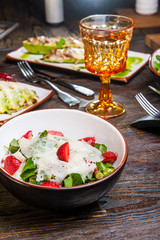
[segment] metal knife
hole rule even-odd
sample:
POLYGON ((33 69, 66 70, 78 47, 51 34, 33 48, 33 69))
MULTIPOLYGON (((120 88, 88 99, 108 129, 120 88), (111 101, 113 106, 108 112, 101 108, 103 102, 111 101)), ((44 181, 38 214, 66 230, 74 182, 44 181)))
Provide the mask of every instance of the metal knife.
POLYGON ((35 74, 41 74, 39 75, 44 76, 48 78, 50 79, 48 80, 52 80, 56 83, 63 86, 68 88, 81 94, 88 97, 93 97, 95 93, 94 91, 88 88, 78 85, 70 83, 65 82, 62 80, 58 79, 55 77, 51 75, 40 71, 36 69, 33 70, 37 73, 35 74))
POLYGON ((141 118, 137 120, 132 123, 131 122, 131 127, 134 127, 139 129, 148 128, 153 128, 151 127, 156 128, 160 128, 160 119, 151 117, 152 116, 147 115, 143 117, 141 117, 141 118))
POLYGON ((149 88, 155 92, 160 95, 160 90, 159 90, 152 86, 148 86, 149 88))

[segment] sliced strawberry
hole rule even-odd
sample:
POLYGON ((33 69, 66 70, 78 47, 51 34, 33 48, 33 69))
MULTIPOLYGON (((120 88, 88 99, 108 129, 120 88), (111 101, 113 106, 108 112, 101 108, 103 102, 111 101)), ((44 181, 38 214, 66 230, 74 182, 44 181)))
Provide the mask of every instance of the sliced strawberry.
POLYGON ((4 73, 0 73, 0 80, 5 81, 17 81, 17 80, 12 74, 4 73))
POLYGON ((67 142, 63 144, 62 144, 57 151, 57 155, 59 159, 59 160, 67 162, 69 161, 69 143, 67 142))
POLYGON ((48 133, 52 135, 63 136, 64 136, 62 132, 50 130, 48 130, 48 133))
POLYGON ((102 162, 105 163, 114 163, 116 161, 117 157, 118 156, 114 153, 110 151, 109 151, 107 152, 106 152, 102 154, 103 158, 104 158, 102 162))
POLYGON ((27 139, 31 139, 33 134, 32 135, 32 131, 28 131, 27 133, 22 136, 23 137, 27 139))
POLYGON ((93 146, 96 140, 95 137, 86 137, 78 140, 80 141, 84 141, 91 145, 92 146, 93 146))
POLYGON ((59 183, 55 182, 48 181, 41 184, 41 186, 45 187, 49 187, 60 188, 61 186, 59 183))
POLYGON ((10 174, 11 175, 13 175, 19 168, 22 162, 18 159, 12 155, 8 156, 7 156, 4 162, 4 170, 10 174))

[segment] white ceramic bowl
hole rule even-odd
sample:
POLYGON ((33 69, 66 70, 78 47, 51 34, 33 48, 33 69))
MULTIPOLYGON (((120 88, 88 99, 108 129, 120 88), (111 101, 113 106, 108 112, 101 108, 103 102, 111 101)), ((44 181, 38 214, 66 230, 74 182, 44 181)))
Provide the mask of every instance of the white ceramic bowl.
POLYGON ((93 115, 77 110, 55 109, 50 109, 46 110, 42 110, 26 113, 10 120, 0 128, 0 156, 2 157, 5 151, 4 146, 9 146, 9 144, 13 138, 18 139, 28 131, 33 130, 33 136, 44 130, 55 130, 63 132, 64 136, 76 139, 91 136, 96 136, 96 142, 107 144, 108 149, 118 154, 118 158, 114 164, 115 170, 112 174, 102 179, 92 183, 70 188, 63 188, 55 189, 45 188, 16 180, 1 168, 0 169, 0 179, 3 185, 14 195, 19 199, 34 206, 52 209, 67 209, 82 206, 96 201, 107 192, 116 182, 124 166, 127 159, 128 151, 127 145, 125 140, 121 133, 112 125, 106 121, 93 115))
POLYGON ((154 67, 154 63, 153 65, 154 61, 155 61, 159 63, 160 65, 160 60, 159 62, 156 58, 156 55, 160 55, 160 48, 158 49, 155 51, 154 51, 149 60, 149 66, 152 71, 157 75, 160 76, 160 72, 158 72, 154 67))

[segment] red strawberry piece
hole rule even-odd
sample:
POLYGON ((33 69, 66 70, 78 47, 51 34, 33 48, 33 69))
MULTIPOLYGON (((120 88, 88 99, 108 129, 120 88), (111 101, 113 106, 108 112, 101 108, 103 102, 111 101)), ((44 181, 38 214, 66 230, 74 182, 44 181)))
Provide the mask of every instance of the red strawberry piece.
POLYGON ((107 152, 106 152, 102 154, 103 158, 104 158, 102 162, 105 163, 114 163, 116 161, 117 157, 118 156, 114 153, 110 151, 109 151, 107 152))
POLYGON ((11 74, 4 73, 0 73, 0 80, 5 81, 16 81, 16 78, 11 74))
POLYGON ((92 146, 93 146, 96 140, 95 137, 84 137, 86 138, 79 139, 79 141, 83 141, 82 140, 86 142, 92 146))
POLYGON ((59 159, 59 160, 67 162, 69 161, 69 143, 67 142, 63 144, 62 144, 57 151, 57 155, 59 159))
POLYGON ((8 156, 7 156, 4 162, 4 170, 10 174, 11 175, 13 175, 19 168, 22 162, 18 159, 12 155, 8 156))
POLYGON ((50 130, 48 130, 48 133, 52 135, 63 136, 64 136, 62 132, 50 130))
POLYGON ((60 188, 61 186, 59 183, 55 182, 48 181, 43 183, 42 182, 41 186, 46 187, 60 188))
POLYGON ((97 172, 98 170, 98 168, 96 166, 94 169, 94 172, 97 172))
POLYGON ((32 131, 28 131, 27 133, 22 136, 23 137, 27 139, 31 139, 32 137, 32 131))

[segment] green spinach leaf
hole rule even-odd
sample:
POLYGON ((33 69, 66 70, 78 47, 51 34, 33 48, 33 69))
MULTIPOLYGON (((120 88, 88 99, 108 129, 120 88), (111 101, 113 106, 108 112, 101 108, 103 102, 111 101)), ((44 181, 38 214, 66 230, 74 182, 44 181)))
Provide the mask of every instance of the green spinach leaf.
POLYGON ((69 174, 69 176, 63 180, 63 183, 65 187, 69 187, 76 186, 83 184, 83 181, 81 175, 77 173, 71 173, 73 174, 69 174))
POLYGON ((158 73, 160 73, 160 63, 159 63, 155 61, 153 62, 153 66, 158 73))
POLYGON ((160 55, 156 55, 156 59, 160 61, 160 55))
POLYGON ((107 152, 107 146, 103 144, 95 143, 94 143, 93 147, 97 148, 101 153, 107 152))
POLYGON ((14 138, 10 143, 8 150, 12 153, 14 153, 18 151, 20 147, 19 146, 18 140, 17 140, 14 138))
POLYGON ((20 175, 23 180, 24 181, 28 181, 29 177, 30 177, 36 174, 36 168, 37 168, 32 159, 32 157, 28 158, 26 163, 21 174, 22 175, 20 175))

